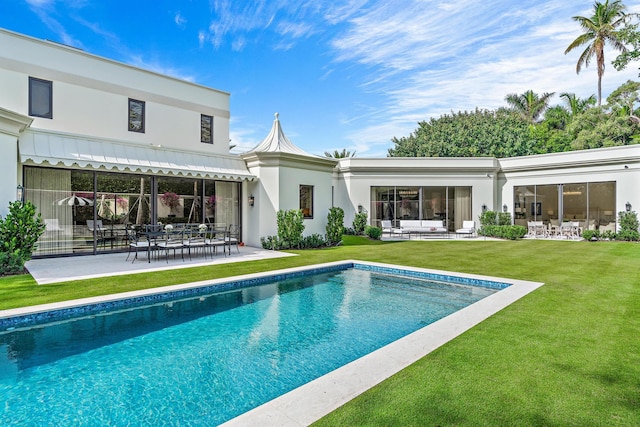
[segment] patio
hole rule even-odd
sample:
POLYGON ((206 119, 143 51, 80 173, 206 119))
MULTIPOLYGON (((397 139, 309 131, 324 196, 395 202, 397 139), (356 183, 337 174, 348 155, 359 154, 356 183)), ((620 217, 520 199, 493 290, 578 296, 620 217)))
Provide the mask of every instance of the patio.
POLYGON ((218 255, 211 257, 195 256, 190 260, 187 256, 183 261, 180 256, 146 262, 146 254, 141 253, 135 262, 127 261, 127 252, 98 255, 34 259, 27 262, 26 267, 37 283, 41 285, 60 282, 118 275, 202 266, 285 257, 296 255, 278 251, 271 251, 253 247, 243 246, 239 248, 239 254, 234 248, 228 256, 218 255))

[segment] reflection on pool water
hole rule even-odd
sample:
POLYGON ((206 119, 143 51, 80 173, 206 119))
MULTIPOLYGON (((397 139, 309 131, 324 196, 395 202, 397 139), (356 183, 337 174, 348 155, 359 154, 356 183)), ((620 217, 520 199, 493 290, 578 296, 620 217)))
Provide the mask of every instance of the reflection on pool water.
POLYGON ((280 279, 276 282, 158 303, 153 305, 114 311, 0 332, 0 417, 0 425, 157 425, 161 424, 214 425, 226 421, 498 291, 504 284, 488 283, 463 284, 429 280, 421 275, 389 274, 356 265, 352 268, 280 279))

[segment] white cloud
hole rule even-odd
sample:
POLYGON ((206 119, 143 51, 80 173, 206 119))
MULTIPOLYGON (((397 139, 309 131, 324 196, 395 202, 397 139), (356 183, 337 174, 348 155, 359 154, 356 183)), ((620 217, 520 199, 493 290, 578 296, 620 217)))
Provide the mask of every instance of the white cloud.
POLYGON ((185 26, 187 22, 186 18, 183 17, 180 12, 177 12, 174 17, 174 21, 179 27, 183 27, 185 26))
MULTIPOLYGON (((579 27, 571 20, 572 16, 591 13, 570 3, 547 1, 524 0, 515 5, 509 0, 444 2, 435 6, 431 3, 408 1, 369 3, 367 9, 353 12, 345 23, 347 28, 330 42, 337 62, 345 64, 356 62, 371 68, 360 84, 363 90, 380 95, 385 99, 383 112, 373 114, 365 110, 344 121, 360 129, 350 131, 348 137, 356 147, 369 140, 372 148, 358 148, 359 155, 377 151, 394 136, 406 136, 417 127, 417 121, 454 111, 505 106, 504 98, 507 93, 522 93, 530 88, 538 93, 569 91, 584 97, 596 92, 596 72, 593 64, 578 75, 574 74, 577 55, 564 55, 565 47, 581 33, 579 27)), ((603 81, 603 96, 629 78, 637 77, 637 69, 627 73, 618 73, 609 65, 603 81)), ((616 57, 614 52, 606 51, 607 63, 616 57)))
POLYGON ((31 9, 39 18, 47 28, 48 28, 59 37, 59 42, 71 46, 79 48, 84 48, 81 42, 69 34, 66 28, 61 24, 59 20, 55 18, 56 13, 55 8, 55 0, 26 0, 31 9))

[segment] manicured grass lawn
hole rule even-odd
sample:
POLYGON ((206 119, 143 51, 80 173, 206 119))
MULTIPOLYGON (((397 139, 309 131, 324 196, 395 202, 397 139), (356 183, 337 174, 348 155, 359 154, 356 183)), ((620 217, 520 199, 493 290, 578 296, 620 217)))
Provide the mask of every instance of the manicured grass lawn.
POLYGON ((0 279, 0 309, 166 285, 344 259, 357 259, 545 282, 544 286, 319 421, 316 425, 386 425, 480 425, 621 426, 640 425, 640 244, 617 242, 489 241, 421 241, 382 243, 347 236, 344 247, 300 252, 298 257, 113 277, 37 287, 29 275, 0 279))

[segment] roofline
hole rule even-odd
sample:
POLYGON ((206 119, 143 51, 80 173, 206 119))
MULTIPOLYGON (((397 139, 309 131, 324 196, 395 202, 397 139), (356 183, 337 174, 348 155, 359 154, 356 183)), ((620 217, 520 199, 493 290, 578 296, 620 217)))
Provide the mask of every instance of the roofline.
POLYGON ((88 52, 82 49, 51 40, 42 39, 16 32, 0 27, 0 33, 4 33, 8 35, 26 40, 31 42, 36 43, 60 50, 87 57, 92 59, 110 63, 117 66, 128 68, 135 71, 150 74, 160 78, 172 80, 184 84, 230 96, 230 93, 197 83, 164 74, 154 71, 134 66, 129 64, 88 52))

